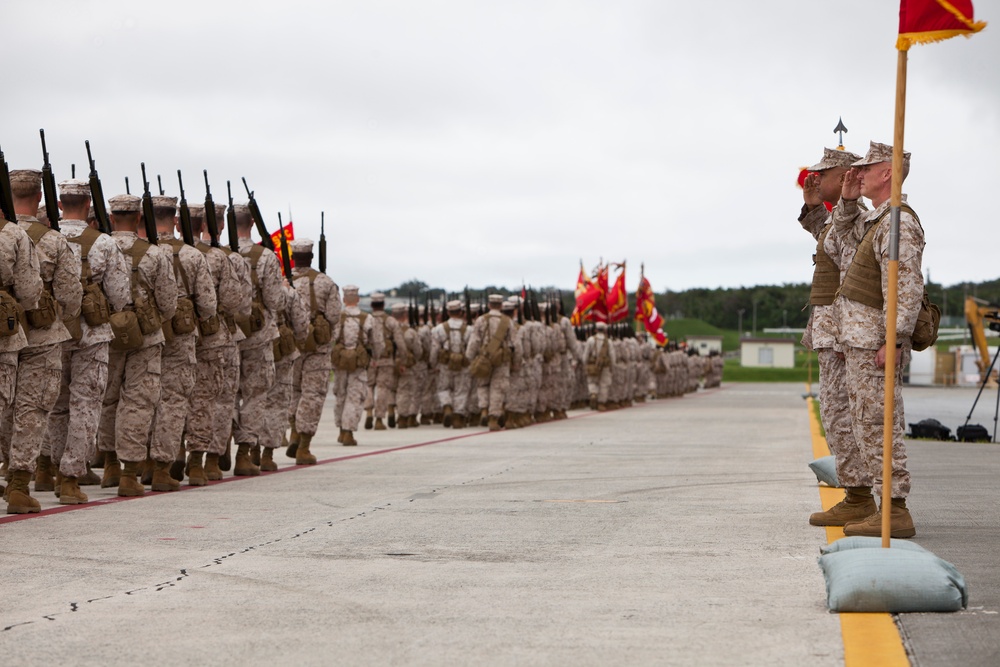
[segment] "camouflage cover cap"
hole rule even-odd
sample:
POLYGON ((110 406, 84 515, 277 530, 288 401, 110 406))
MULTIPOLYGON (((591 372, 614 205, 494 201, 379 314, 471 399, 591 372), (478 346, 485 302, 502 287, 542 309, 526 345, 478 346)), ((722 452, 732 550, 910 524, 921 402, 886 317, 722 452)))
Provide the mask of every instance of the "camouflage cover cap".
POLYGON ((604 331, 606 330, 608 326, 606 322, 597 322, 596 325, 596 329, 599 331, 604 331))
POLYGON ((58 187, 60 195, 87 196, 91 196, 91 189, 88 181, 76 179, 71 179, 59 183, 58 187))
POLYGON ((205 209, 204 204, 200 203, 192 203, 194 204, 189 204, 188 208, 191 216, 197 218, 204 218, 204 213, 205 209))
POLYGON ((288 242, 290 248, 293 253, 311 253, 314 244, 313 240, 306 238, 299 238, 288 242))
POLYGON ((850 168, 856 162, 863 158, 851 152, 843 150, 824 148, 824 155, 820 162, 808 168, 808 171, 817 172, 831 169, 837 167, 850 168))
POLYGON ((508 300, 504 300, 501 305, 501 310, 510 311, 514 310, 515 304, 508 300))
POLYGON ((224 223, 225 214, 226 208, 226 204, 215 204, 215 210, 217 219, 220 223, 224 223))
MULTIPOLYGON (((864 158, 854 162, 852 166, 858 167, 885 162, 891 162, 893 158, 893 146, 871 141, 869 150, 867 154, 864 158)), ((911 155, 909 152, 904 152, 903 156, 905 164, 909 162, 911 155)))
POLYGON ((250 216, 250 211, 248 204, 234 204, 233 208, 234 212, 237 216, 250 216))
POLYGON ((125 194, 121 194, 110 198, 108 201, 110 211, 114 213, 132 213, 141 211, 141 197, 125 194))
POLYGON ((452 300, 447 302, 446 306, 447 310, 452 311, 459 311, 463 310, 463 303, 459 300, 452 300))
POLYGON ((385 294, 381 292, 373 292, 370 296, 370 300, 373 302, 385 302, 385 294))
POLYGON ((41 187, 41 179, 42 175, 41 171, 33 169, 19 169, 9 171, 10 182, 12 185, 19 184, 29 184, 41 187))
POLYGON ((177 198, 173 197, 158 195, 153 195, 151 198, 154 208, 176 208, 177 202, 177 198))
POLYGON ((515 306, 517 306, 521 301, 520 297, 516 295, 511 295, 506 299, 515 306))
POLYGON ((396 314, 401 314, 406 312, 407 308, 406 304, 400 303, 396 303, 391 306, 391 313, 395 315, 396 314))
POLYGON ((488 303, 491 305, 500 305, 504 302, 504 297, 500 294, 490 294, 488 298, 488 303))
POLYGON ((357 296, 359 292, 359 287, 355 285, 351 284, 352 285, 346 285, 342 288, 343 296, 357 296))

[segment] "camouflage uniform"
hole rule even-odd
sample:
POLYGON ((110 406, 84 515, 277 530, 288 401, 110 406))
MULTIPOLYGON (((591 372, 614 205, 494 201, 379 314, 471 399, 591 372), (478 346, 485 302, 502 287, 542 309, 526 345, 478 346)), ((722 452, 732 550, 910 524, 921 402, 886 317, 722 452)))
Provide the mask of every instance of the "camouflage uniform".
MULTIPOLYGON (((480 351, 488 345, 497 333, 502 321, 506 320, 508 325, 504 336, 500 343, 500 348, 503 352, 504 360, 501 364, 493 368, 489 377, 481 380, 478 389, 478 401, 481 409, 487 409, 490 419, 498 419, 503 415, 507 390, 509 385, 510 368, 513 345, 513 328, 510 324, 510 319, 497 310, 491 310, 476 320, 466 351, 466 356, 469 361, 473 361, 480 351)), ((492 306, 497 300, 496 295, 490 295, 490 302, 492 306)))
MULTIPOLYGON (((405 427, 410 426, 410 417, 415 417, 418 412, 419 375, 415 368, 420 359, 424 358, 425 352, 417 330, 409 326, 408 322, 397 320, 402 338, 404 343, 404 347, 397 349, 397 361, 398 379, 396 395, 396 402, 399 415, 399 425, 405 427)), ((399 305, 393 307, 393 315, 396 316, 399 305)), ((402 306, 404 313, 407 306, 402 306)))
MULTIPOLYGON (((151 449, 163 458, 169 452, 181 455, 185 428, 192 416, 192 398, 196 384, 198 332, 197 327, 194 331, 184 334, 174 333, 172 340, 166 341, 161 354, 161 395, 156 407, 151 445, 151 449)), ((217 299, 214 281, 205 255, 194 247, 186 245, 180 240, 165 235, 159 241, 161 250, 170 257, 173 268, 177 297, 191 298, 200 319, 208 319, 217 316, 217 299)))
POLYGON ((530 363, 525 363, 525 359, 533 359, 534 355, 531 346, 531 329, 525 324, 519 324, 513 320, 512 325, 514 332, 513 338, 514 342, 515 357, 512 361, 512 368, 506 401, 506 408, 509 412, 506 427, 511 428, 511 414, 516 418, 515 427, 527 425, 527 416, 533 411, 534 406, 529 404, 531 376, 532 371, 530 363))
MULTIPOLYGON (((161 327, 152 332, 144 335, 141 348, 132 351, 110 350, 108 384, 104 399, 99 430, 99 448, 104 451, 116 451, 119 459, 124 462, 145 461, 157 403, 160 399, 161 355, 165 338, 161 327)), ((162 321, 172 318, 176 310, 177 298, 170 253, 154 245, 150 245, 138 264, 137 270, 131 271, 133 303, 140 297, 155 305, 162 321)), ((131 270, 135 266, 134 259, 128 254, 136 243, 143 243, 134 232, 116 231, 111 235, 125 256, 131 270)), ((156 448, 151 454, 156 461, 173 461, 175 454, 173 449, 161 450, 156 448)))
POLYGON ((371 412, 376 419, 383 419, 395 407, 398 376, 395 358, 397 350, 405 348, 400 324, 383 310, 376 310, 371 313, 376 336, 383 338, 382 351, 379 356, 372 359, 367 379, 368 387, 365 405, 365 409, 371 412))
MULTIPOLYGON (((356 431, 359 425, 366 396, 368 367, 360 367, 350 372, 339 370, 335 373, 335 381, 334 394, 336 398, 335 418, 337 426, 344 431, 356 431)), ((362 313, 357 306, 346 306, 338 316, 337 324, 333 330, 334 343, 342 345, 348 351, 354 350, 360 345, 367 347, 374 356, 378 356, 382 351, 382 338, 375 333, 372 315, 362 313)))
MULTIPOLYGON (((219 453, 225 452, 232 436, 237 417, 238 409, 237 399, 241 384, 241 357, 240 344, 247 338, 236 322, 236 316, 250 313, 252 287, 249 266, 242 254, 233 252, 229 247, 223 246, 217 249, 222 251, 230 265, 238 290, 238 296, 235 308, 226 312, 224 323, 231 335, 221 347, 223 365, 222 369, 223 389, 216 397, 213 437, 213 450, 219 453)), ((217 219, 221 219, 218 213, 217 206, 217 219)), ((203 241, 200 245, 208 246, 203 241)))
MULTIPOLYGON (((34 251, 42 282, 58 302, 59 312, 55 322, 46 328, 38 329, 29 326, 26 332, 27 345, 19 350, 18 355, 16 386, 13 403, 7 406, 3 416, 2 435, 5 450, 9 448, 9 470, 33 470, 47 431, 48 416, 59 397, 62 367, 62 343, 72 338, 62 320, 79 316, 82 296, 82 286, 80 280, 80 262, 63 235, 39 224, 34 217, 17 214, 18 225, 34 242, 34 251)), ((22 299, 18 283, 17 297, 22 299)))
MULTIPOLYGON (((86 473, 86 463, 96 447, 97 432, 101 416, 102 402, 108 381, 109 343, 114 338, 110 324, 105 323, 92 328, 83 317, 78 317, 82 335, 79 341, 69 340, 62 344, 62 379, 59 396, 48 420, 46 443, 41 453, 48 455, 65 477, 83 477, 86 473)), ((109 235, 99 234, 87 254, 91 282, 100 286, 113 313, 121 311, 131 304, 130 281, 130 267, 114 240, 109 235)), ((88 227, 85 221, 65 220, 59 222, 63 235, 72 240, 69 245, 78 260, 82 259, 82 245, 78 240, 88 227)))
POLYGON ((461 315, 451 317, 444 323, 435 326, 431 333, 431 344, 429 356, 431 366, 437 369, 437 379, 436 388, 439 401, 442 407, 450 406, 455 415, 470 416, 467 404, 471 377, 469 373, 465 352, 472 330, 461 315), (461 360, 452 356, 454 354, 461 355, 461 360))
MULTIPOLYGON (((294 386, 292 400, 295 405, 295 428, 301 434, 315 435, 328 391, 332 364, 330 356, 333 346, 333 340, 317 346, 315 351, 303 353, 294 366, 294 386)), ((327 276, 307 267, 294 267, 293 272, 294 280, 293 284, 301 300, 310 307, 311 318, 322 317, 326 319, 332 332, 339 324, 339 318, 342 307, 339 287, 327 276)))
MULTIPOLYGON (((275 380, 266 396, 267 437, 261 444, 266 447, 275 448, 281 445, 285 434, 294 415, 292 400, 295 361, 302 355, 296 345, 289 353, 279 357, 275 355, 275 380)), ((309 307, 303 303, 295 289, 282 281, 282 305, 274 312, 280 324, 292 328, 294 339, 300 344, 307 337, 309 325, 309 307)))
MULTIPOLYGON (((854 435, 873 482, 873 490, 876 495, 881 494, 884 386, 884 370, 875 366, 875 354, 885 343, 885 304, 880 310, 847 298, 841 294, 835 302, 839 321, 838 342, 844 346, 847 383, 854 435)), ((925 245, 923 231, 919 222, 905 208, 900 214, 899 235, 897 338, 901 362, 896 368, 895 397, 892 453, 893 457, 892 498, 906 498, 911 487, 903 436, 904 426, 904 411, 901 391, 902 369, 909 361, 911 344, 909 340, 915 326, 923 295, 922 254, 925 245)), ((856 200, 841 200, 833 211, 836 231, 844 243, 857 247, 871 227, 889 208, 888 200, 871 212, 860 209, 856 200)), ((884 300, 887 291, 889 219, 886 214, 874 235, 873 250, 881 268, 881 288, 884 300)))
POLYGON ((597 367, 597 374, 588 371, 588 390, 591 397, 596 397, 596 401, 599 406, 604 405, 608 402, 612 379, 612 369, 617 361, 614 347, 604 330, 598 328, 598 331, 586 341, 583 353, 584 362, 592 368, 597 367), (606 362, 602 365, 601 360, 603 356, 606 362))
MULTIPOLYGON (((191 396, 191 409, 185 433, 185 441, 189 452, 205 452, 215 455, 223 455, 228 439, 223 440, 217 430, 219 424, 226 423, 224 429, 227 434, 232 417, 233 403, 220 409, 218 399, 219 394, 229 391, 227 381, 231 383, 231 369, 227 377, 227 358, 232 342, 232 333, 225 321, 225 316, 238 312, 243 294, 239 280, 233 269, 233 265, 222 250, 196 243, 196 248, 205 257, 216 298, 216 313, 218 321, 218 331, 208 335, 199 335, 196 346, 195 386, 191 396)), ((198 313, 202 323, 211 320, 209 316, 198 313)))
POLYGON ((273 252, 255 244, 248 238, 241 238, 240 243, 240 252, 250 263, 254 299, 263 308, 264 320, 263 327, 239 343, 240 357, 240 387, 237 405, 238 413, 234 434, 237 444, 262 445, 276 447, 281 442, 269 439, 268 420, 272 409, 267 400, 269 392, 275 381, 275 368, 273 348, 273 341, 278 338, 278 316, 285 308, 284 282, 277 257, 273 252))
MULTIPOLYGON (((43 286, 37 252, 29 237, 18 225, 0 219, 0 287, 16 298, 22 308, 29 310, 37 305, 43 286)), ((0 406, 5 418, 0 431, 4 456, 10 471, 33 471, 35 467, 35 455, 29 446, 24 447, 24 438, 16 452, 11 452, 11 440, 12 422, 9 414, 15 399, 15 388, 17 383, 19 352, 27 347, 28 341, 24 329, 15 324, 13 334, 0 336, 0 406)))

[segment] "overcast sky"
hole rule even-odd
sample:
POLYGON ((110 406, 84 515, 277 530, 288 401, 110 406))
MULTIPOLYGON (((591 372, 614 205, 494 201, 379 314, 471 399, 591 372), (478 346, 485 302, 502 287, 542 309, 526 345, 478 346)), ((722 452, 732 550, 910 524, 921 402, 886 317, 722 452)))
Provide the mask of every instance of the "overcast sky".
MULTIPOLYGON (((628 259, 628 288, 634 291, 641 261, 656 291, 809 281, 814 242, 796 223, 802 194, 795 184, 798 168, 818 161, 840 116, 849 129, 845 147, 863 155, 870 139, 892 143, 898 7, 897 0, 511 1, 436 0, 218 1, 33 0, 0 3, 2 74, 0 142, 11 168, 42 165, 37 129, 44 128, 57 180, 86 174, 85 138, 90 140, 107 196, 123 192, 125 175, 137 191, 140 161, 176 196, 176 169, 182 169, 189 201, 204 198, 201 170, 208 169, 216 202, 224 199, 227 178, 242 201, 241 175, 254 190, 270 229, 291 210, 297 236, 318 237, 320 211, 325 211, 331 278, 369 291, 415 278, 453 290, 487 284, 573 286, 580 262, 628 259)), ((1000 54, 997 4, 979 0, 977 18, 994 23, 973 38, 915 47, 910 50, 906 139, 914 164, 904 189, 921 218, 928 242, 923 264, 937 283, 998 278, 997 205, 992 200, 1000 153, 1000 54)))

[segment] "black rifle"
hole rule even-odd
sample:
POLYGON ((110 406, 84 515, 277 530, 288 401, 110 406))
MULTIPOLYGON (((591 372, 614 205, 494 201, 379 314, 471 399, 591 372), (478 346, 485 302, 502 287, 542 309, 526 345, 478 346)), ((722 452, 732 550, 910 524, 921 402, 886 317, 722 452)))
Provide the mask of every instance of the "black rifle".
POLYGON ((130 191, 129 179, 126 175, 125 180, 126 194, 131 194, 130 191))
POLYGON ((92 156, 89 140, 85 140, 86 147, 90 169, 89 180, 91 190, 92 204, 99 231, 109 235, 112 231, 106 207, 106 201, 104 197, 103 190, 93 157, 92 156))
POLYGON ((464 301, 466 316, 466 323, 471 326, 473 323, 473 318, 471 308, 471 299, 469 290, 466 285, 464 292, 464 301))
POLYGON ((10 181, 9 169, 3 154, 2 149, 0 149, 0 211, 5 219, 11 222, 16 222, 16 215, 14 210, 12 193, 10 181))
POLYGON ((42 183, 43 187, 46 210, 50 228, 56 231, 60 231, 59 223, 60 217, 60 211, 58 207, 58 199, 53 171, 50 163, 45 141, 44 130, 40 128, 40 133, 43 156, 42 183))
POLYGON ((284 232, 280 212, 278 212, 279 230, 279 241, 284 275, 289 281, 293 281, 292 274, 291 257, 290 257, 288 245, 284 232))
POLYGON ((161 196, 165 196, 165 192, 162 184, 162 180, 160 175, 159 174, 157 175, 159 194, 161 196))
POLYGON ((261 239, 261 245, 273 252, 275 249, 274 243, 264 224, 260 210, 253 193, 248 186, 245 178, 241 178, 248 195, 248 205, 251 215, 261 239))
POLYGON ((178 179, 180 191, 180 200, 179 205, 181 230, 184 243, 190 246, 195 246, 190 211, 185 196, 181 173, 181 171, 177 170, 178 179))
POLYGON ((230 183, 227 179, 228 207, 226 217, 227 223, 229 244, 232 252, 239 252, 239 241, 236 223, 236 217, 230 183))
POLYGON ((207 170, 203 170, 206 190, 205 205, 205 224, 210 236, 210 243, 212 247, 220 247, 219 241, 218 222, 216 215, 215 205, 211 193, 207 174, 207 170))
POLYGON ((142 208, 147 240, 150 244, 158 245, 157 236, 158 236, 154 213, 152 198, 146 174, 144 163, 140 163, 144 190, 142 198, 142 208))
POLYGON ((326 273, 327 261, 327 250, 325 234, 325 213, 321 211, 321 233, 319 239, 319 256, 318 254, 319 270, 322 273, 326 273))
POLYGON ((76 178, 75 173, 75 163, 72 163, 71 166, 71 178, 75 179, 76 178))

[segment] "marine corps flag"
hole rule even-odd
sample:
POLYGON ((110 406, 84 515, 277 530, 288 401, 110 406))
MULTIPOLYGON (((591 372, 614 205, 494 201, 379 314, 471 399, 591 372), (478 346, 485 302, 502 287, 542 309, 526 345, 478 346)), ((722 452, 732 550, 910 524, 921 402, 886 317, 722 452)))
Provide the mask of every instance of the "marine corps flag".
POLYGON ((620 270, 615 283, 608 293, 605 301, 607 313, 608 322, 613 323, 627 319, 628 315, 628 309, 627 296, 625 284, 625 271, 626 265, 624 261, 619 266, 620 270))
MULTIPOLYGON (((281 235, 283 230, 286 241, 289 242, 294 239, 293 223, 290 219, 287 224, 270 234, 274 247, 274 251, 277 257, 280 266, 284 267, 282 253, 281 235)), ((291 261, 291 257, 289 257, 290 264, 294 267, 294 262, 291 261)), ((291 280, 291 276, 287 277, 291 280)))
POLYGON ((906 51, 913 44, 941 41, 960 35, 968 36, 985 28, 985 22, 976 22, 973 18, 973 6, 971 0, 902 0, 900 7, 899 35, 897 41, 897 50, 906 51))
POLYGON ((636 294, 636 308, 635 319, 643 323, 646 330, 660 346, 665 345, 668 339, 662 328, 663 319, 656 308, 654 293, 648 280, 642 274, 636 294))
POLYGON ((599 265, 594 276, 594 281, 599 297, 591 310, 591 319, 596 322, 608 322, 608 305, 606 299, 608 293, 609 271, 608 265, 599 265))
POLYGON ((594 306, 601 298, 602 294, 594 283, 586 273, 581 259, 580 269, 575 291, 575 307, 571 317, 571 322, 575 327, 587 320, 591 310, 594 306))

